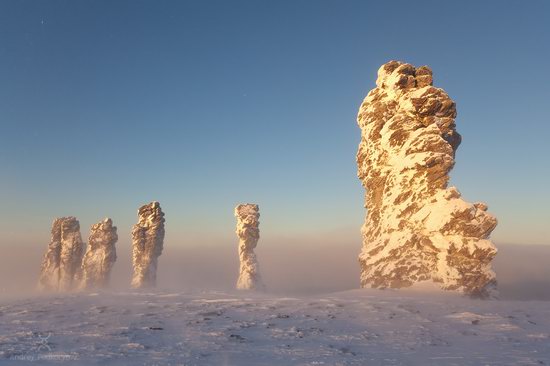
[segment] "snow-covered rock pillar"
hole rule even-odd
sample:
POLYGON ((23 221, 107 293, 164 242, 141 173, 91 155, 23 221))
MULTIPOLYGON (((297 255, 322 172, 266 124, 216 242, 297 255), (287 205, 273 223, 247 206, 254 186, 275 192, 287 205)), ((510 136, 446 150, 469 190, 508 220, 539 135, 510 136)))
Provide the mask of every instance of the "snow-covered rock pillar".
POLYGON ((102 288, 107 286, 109 282, 111 270, 117 258, 115 245, 118 239, 117 229, 113 224, 111 218, 107 218, 102 221, 91 226, 91 230, 88 242, 88 246, 82 264, 82 282, 81 287, 85 289, 102 288))
POLYGON ((133 250, 133 276, 131 284, 132 288, 141 288, 154 287, 156 284, 156 276, 158 257, 162 254, 165 231, 164 226, 164 215, 158 202, 152 202, 139 208, 138 213, 138 223, 133 226, 132 234, 133 250))
POLYGON ((63 217, 54 219, 51 231, 51 240, 42 263, 41 273, 39 279, 38 288, 42 290, 57 291, 69 291, 75 289, 78 285, 81 275, 80 271, 84 249, 84 244, 81 237, 79 221, 74 217, 63 217))
POLYGON ((246 290, 263 290, 264 288, 259 271, 259 265, 254 250, 259 239, 259 207, 255 204, 240 204, 235 209, 235 214, 237 221, 236 233, 239 238, 239 245, 238 249, 240 262, 240 271, 238 280, 236 286, 237 289, 246 290))
POLYGON ((358 176, 366 190, 365 203, 367 214, 362 230, 363 247, 359 257, 362 287, 393 288, 407 287, 422 281, 433 281, 445 290, 455 290, 476 296, 486 297, 497 282, 490 263, 498 251, 488 238, 498 221, 488 213, 485 203, 465 203, 456 187, 448 187, 449 173, 454 164, 455 152, 462 139, 455 129, 456 106, 443 89, 432 87, 432 71, 426 66, 416 68, 409 64, 392 61, 379 68, 376 88, 370 91, 360 107, 357 120, 362 133, 357 155, 358 176))

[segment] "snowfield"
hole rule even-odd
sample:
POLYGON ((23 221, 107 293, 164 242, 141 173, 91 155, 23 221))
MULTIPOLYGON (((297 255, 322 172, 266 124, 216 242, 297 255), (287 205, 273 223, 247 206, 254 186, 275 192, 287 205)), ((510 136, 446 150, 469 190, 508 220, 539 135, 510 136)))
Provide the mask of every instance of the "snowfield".
POLYGON ((284 297, 243 292, 170 293, 164 292, 87 293, 38 297, 0 302, 0 364, 15 365, 34 364, 137 365, 431 365, 550 365, 550 302, 535 301, 472 300, 453 293, 432 293, 410 290, 354 290, 318 296, 284 297))

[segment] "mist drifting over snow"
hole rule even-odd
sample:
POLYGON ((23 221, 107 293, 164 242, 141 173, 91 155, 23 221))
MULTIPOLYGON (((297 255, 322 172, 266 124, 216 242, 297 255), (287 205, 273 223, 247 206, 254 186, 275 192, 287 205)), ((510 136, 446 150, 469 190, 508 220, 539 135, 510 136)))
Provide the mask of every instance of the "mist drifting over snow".
MULTIPOLYGON (((338 236, 313 236, 272 237, 261 239, 256 250, 261 266, 262 275, 268 292, 278 294, 304 294, 325 293, 359 288, 359 268, 357 257, 361 246, 359 237, 343 236, 338 241, 338 236)), ((239 265, 237 249, 237 238, 227 237, 202 243, 197 241, 182 245, 172 242, 168 242, 158 264, 158 287, 162 289, 195 291, 210 290, 229 290, 234 288, 238 275, 239 265)), ((547 264, 550 253, 550 246, 540 245, 497 244, 498 252, 494 264, 501 299, 536 300, 550 300, 550 268, 547 264)), ((3 253, 0 259, 0 299, 34 294, 47 241, 42 245, 3 245, 3 253)), ((122 238, 117 244, 117 261, 112 270, 110 287, 114 290, 129 290, 132 276, 131 251, 130 238, 122 238)))

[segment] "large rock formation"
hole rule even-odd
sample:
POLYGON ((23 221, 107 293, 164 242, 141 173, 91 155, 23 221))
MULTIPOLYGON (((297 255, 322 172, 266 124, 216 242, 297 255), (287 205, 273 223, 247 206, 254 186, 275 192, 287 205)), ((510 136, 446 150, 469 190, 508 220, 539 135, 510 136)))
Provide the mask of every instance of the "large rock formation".
POLYGON ((259 271, 259 265, 254 250, 259 239, 259 207, 255 204, 240 204, 235 209, 235 214, 237 221, 236 233, 239 238, 239 246, 240 272, 236 287, 237 289, 246 290, 263 290, 264 288, 259 271))
POLYGON ((156 284, 156 274, 158 257, 162 254, 163 246, 163 241, 165 233, 164 224, 165 220, 164 215, 158 202, 152 202, 139 208, 138 213, 138 223, 133 226, 132 234, 133 250, 133 267, 134 271, 131 286, 135 288, 141 288, 154 287, 156 284))
POLYGON ((76 288, 80 279, 80 271, 84 249, 84 244, 81 237, 79 221, 74 217, 63 217, 54 219, 51 231, 51 240, 43 260, 38 286, 40 290, 61 291, 69 291, 76 288))
POLYGON ((490 263, 497 251, 488 238, 498 221, 488 213, 485 203, 465 203, 456 187, 448 187, 449 171, 453 168, 455 152, 462 138, 455 130, 456 105, 443 90, 432 86, 432 70, 426 66, 416 68, 409 64, 392 61, 380 67, 375 89, 371 90, 361 105, 358 115, 358 122, 362 135, 357 155, 358 176, 366 190, 365 206, 367 210, 366 220, 362 228, 363 248, 359 257, 362 287, 389 288, 407 287, 421 281, 432 281, 439 284, 441 288, 486 297, 496 282, 490 263))
POLYGON ((81 287, 85 289, 102 288, 107 286, 109 282, 110 274, 112 268, 117 258, 115 244, 118 240, 117 229, 112 223, 111 218, 107 218, 102 221, 91 226, 91 230, 88 242, 88 246, 82 264, 82 280, 81 287))

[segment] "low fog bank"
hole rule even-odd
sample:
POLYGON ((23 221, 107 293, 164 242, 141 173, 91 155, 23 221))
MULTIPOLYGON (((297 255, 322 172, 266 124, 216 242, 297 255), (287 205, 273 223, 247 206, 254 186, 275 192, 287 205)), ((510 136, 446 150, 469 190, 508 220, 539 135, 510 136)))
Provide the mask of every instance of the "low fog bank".
MULTIPOLYGON (((288 295, 330 292, 357 288, 359 284, 359 268, 356 258, 360 244, 351 242, 337 244, 293 238, 281 238, 273 240, 260 240, 256 252, 260 265, 260 272, 269 292, 288 295)), ((159 258, 158 283, 160 288, 168 289, 197 291, 204 290, 233 290, 238 277, 239 265, 236 239, 228 239, 228 245, 214 244, 190 246, 184 248, 166 246, 163 255, 159 258)), ((128 250, 127 254, 121 254, 114 269, 112 285, 117 288, 127 288, 131 275, 131 256, 128 250)))
MULTIPOLYGON (((330 239, 308 239, 287 237, 260 241, 257 252, 263 279, 271 293, 286 295, 324 293, 359 288, 359 267, 356 259, 360 248, 360 241, 348 240, 341 242, 330 239)), ((238 273, 237 242, 228 238, 226 244, 214 243, 182 247, 166 244, 163 255, 159 259, 158 287, 165 290, 190 291, 233 289, 238 273)), ((550 300, 550 246, 536 245, 502 245, 498 245, 499 253, 494 263, 502 299, 533 300, 550 300)), ((4 245, 0 262, 0 299, 32 294, 36 283, 45 247, 29 246, 16 247, 4 245)), ((111 288, 115 290, 128 290, 131 276, 131 262, 130 243, 123 241, 117 244, 118 258, 112 274, 111 288)))

